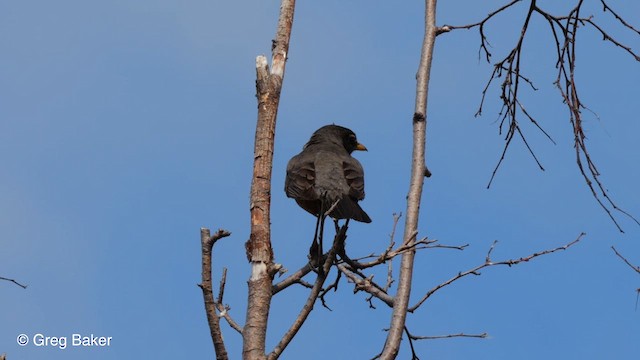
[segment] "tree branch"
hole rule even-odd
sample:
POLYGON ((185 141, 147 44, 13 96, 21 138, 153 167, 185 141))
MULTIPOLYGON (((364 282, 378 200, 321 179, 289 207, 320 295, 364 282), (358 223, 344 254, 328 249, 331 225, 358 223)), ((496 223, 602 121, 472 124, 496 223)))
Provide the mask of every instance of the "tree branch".
POLYGON ((483 339, 488 337, 488 333, 474 334, 467 334, 463 333, 453 334, 434 336, 418 336, 411 334, 407 327, 405 327, 405 331, 411 348, 412 354, 412 359, 419 360, 417 354, 413 345, 413 341, 418 340, 432 340, 441 339, 462 337, 467 338, 483 338, 483 339))
POLYGON ((458 337, 475 338, 487 338, 489 334, 485 333, 477 334, 471 334, 460 333, 456 334, 452 334, 435 336, 420 336, 410 335, 413 340, 433 340, 437 339, 454 338, 458 337))
MULTIPOLYGON (((425 171, 425 157, 428 89, 434 44, 438 30, 435 25, 437 0, 425 0, 425 30, 421 52, 421 57, 417 73, 416 94, 413 122, 413 146, 410 185, 408 194, 405 226, 403 240, 403 244, 412 244, 416 238, 419 214, 425 171)), ((410 296, 414 262, 415 250, 409 250, 403 253, 401 262, 397 293, 395 297, 389 330, 381 355, 383 359, 395 359, 398 354, 403 330, 405 326, 407 308, 410 296)))
POLYGON ((0 277, 0 280, 11 282, 18 286, 24 288, 22 289, 26 289, 27 287, 27 285, 24 285, 13 279, 6 278, 4 277, 0 277))
POLYGON ((311 290, 305 303, 298 316, 289 329, 267 358, 269 360, 274 360, 279 358, 279 357, 297 333, 304 323, 313 309, 314 305, 320 294, 330 269, 334 263, 336 258, 336 251, 340 244, 345 242, 346 236, 347 226, 346 224, 340 228, 334 239, 333 245, 327 254, 322 266, 322 271, 318 271, 316 280, 311 290))
POLYGON ((482 273, 478 272, 483 268, 500 265, 505 265, 509 266, 516 265, 522 262, 527 262, 537 257, 553 253, 558 251, 565 250, 579 242, 586 233, 581 233, 575 240, 565 245, 553 249, 549 249, 534 253, 525 257, 522 257, 518 259, 512 259, 496 262, 491 261, 491 254, 497 243, 495 240, 488 251, 484 263, 464 272, 460 272, 450 279, 436 286, 430 290, 414 305, 407 310, 412 313, 418 309, 429 297, 439 290, 468 275, 474 275, 478 276, 482 273))
POLYGON ((220 288, 218 297, 216 301, 216 307, 219 312, 219 316, 222 317, 226 320, 230 327, 240 334, 242 334, 242 327, 233 320, 229 314, 230 308, 228 305, 223 305, 223 299, 224 291, 226 284, 226 280, 227 268, 223 268, 223 273, 220 281, 219 290, 220 288))
MULTIPOLYGON (((393 243, 383 252, 379 255, 371 254, 360 258, 345 260, 344 262, 353 269, 358 269, 360 270, 370 268, 385 263, 389 264, 392 259, 408 251, 414 251, 424 249, 431 249, 436 248, 460 250, 464 250, 470 244, 458 245, 450 245, 438 244, 438 240, 424 238, 409 244, 403 244, 395 249, 391 249, 391 246, 396 245, 393 243), (366 262, 360 262, 363 260, 373 258, 373 260, 366 262)), ((391 273, 391 269, 388 269, 388 273, 391 273)))
MULTIPOLYGON (((327 303, 324 296, 332 290, 334 291, 334 292, 338 290, 339 281, 340 281, 342 273, 339 271, 336 272, 336 277, 333 283, 321 290, 320 294, 318 296, 321 302, 322 306, 326 309, 330 311, 332 311, 332 310, 327 304, 327 303)), ((334 262, 335 264, 335 260, 334 258, 334 262)))
POLYGON ((262 360, 266 358, 265 349, 266 330, 272 294, 273 277, 280 267, 273 263, 273 251, 271 245, 270 218, 271 190, 271 179, 277 114, 289 47, 295 7, 295 0, 282 0, 276 34, 272 49, 272 67, 270 72, 265 56, 256 57, 256 95, 258 102, 258 117, 256 127, 253 174, 250 195, 251 229, 249 240, 245 244, 248 259, 252 267, 252 272, 248 284, 249 288, 245 326, 243 332, 243 360, 262 360))
POLYGON ((309 263, 308 263, 294 273, 290 275, 286 278, 273 286, 272 289, 273 296, 274 295, 294 284, 299 284, 306 287, 310 288, 313 286, 301 279, 313 270, 313 266, 309 263))
MULTIPOLYGON (((634 265, 616 250, 614 246, 611 247, 615 254, 621 259, 630 267, 639 274, 640 274, 640 266, 636 266, 634 265)), ((639 301, 640 299, 640 288, 635 289, 637 293, 636 304, 636 309, 637 311, 639 301)))
POLYGON ((410 347, 410 348, 412 355, 412 360, 420 360, 417 354, 413 344, 413 338, 407 327, 405 325, 404 329, 407 336, 410 347))
MULTIPOLYGON (((344 265, 338 265, 338 270, 346 276, 350 281, 354 283, 354 293, 357 293, 359 291, 364 291, 377 298, 386 304, 390 307, 394 307, 394 298, 387 293, 386 290, 374 282, 373 281, 373 276, 365 277, 361 274, 357 274, 352 271, 344 265)), ((374 306, 370 303, 370 307, 374 309, 374 306)))
POLYGON ((634 265, 616 250, 614 246, 611 247, 615 254, 621 259, 630 267, 639 274, 640 274, 640 266, 636 266, 634 265))
MULTIPOLYGON (((337 254, 341 259, 337 264, 338 272, 345 274, 348 280, 354 284, 354 292, 363 291, 369 293, 369 297, 365 300, 369 303, 369 308, 375 308, 372 301, 373 297, 377 298, 390 307, 394 307, 394 297, 387 293, 394 281, 392 262, 393 258, 406 252, 429 248, 440 248, 462 250, 469 245, 453 246, 438 244, 437 240, 423 239, 407 244, 403 244, 394 250, 393 247, 395 244, 394 240, 396 228, 400 215, 393 214, 394 220, 392 230, 389 237, 389 245, 383 253, 377 256, 373 254, 365 257, 353 260, 348 257, 345 251, 344 247, 338 247, 337 254), (385 285, 382 286, 373 281, 373 275, 368 276, 359 270, 375 267, 384 263, 387 263, 387 276, 385 285), (361 259, 374 258, 374 260, 364 263, 360 262, 361 259)), ((337 280, 335 286, 337 289, 337 280)))
POLYGON ((444 33, 454 30, 461 29, 466 29, 468 30, 478 26, 480 38, 480 47, 478 53, 479 59, 481 54, 483 51, 487 62, 490 62, 491 54, 488 50, 489 44, 484 32, 484 27, 487 22, 496 15, 506 10, 522 0, 514 0, 509 3, 499 8, 494 11, 489 13, 484 19, 476 23, 465 25, 460 26, 450 25, 445 25, 439 29, 438 35, 444 33))
MULTIPOLYGON (((220 239, 232 235, 228 231, 220 229, 212 236, 209 229, 205 228, 201 228, 201 242, 202 264, 202 282, 198 286, 202 289, 206 314, 217 360, 228 360, 228 354, 226 350, 220 327, 219 319, 216 313, 217 303, 214 299, 212 285, 212 254, 214 244, 220 239)), ((219 294, 219 300, 222 300, 224 286, 222 282, 219 294)), ((226 275, 226 271, 223 273, 226 275)))
MULTIPOLYGON (((501 86, 500 98, 503 103, 499 116, 500 121, 499 130, 501 135, 506 124, 505 143, 497 164, 492 172, 487 188, 491 185, 503 161, 515 135, 518 134, 540 169, 544 169, 526 139, 518 121, 520 114, 524 115, 533 125, 555 144, 549 135, 526 109, 520 101, 519 80, 525 81, 536 91, 531 81, 522 75, 521 56, 523 49, 523 42, 533 15, 540 15, 549 24, 556 50, 558 75, 555 83, 568 110, 573 131, 577 165, 584 180, 598 204, 612 221, 619 231, 624 232, 611 210, 621 213, 640 225, 639 221, 614 203, 600 179, 600 175, 589 153, 583 129, 581 111, 586 108, 578 96, 575 68, 576 58, 576 40, 579 28, 585 24, 599 32, 603 39, 624 50, 636 60, 640 62, 640 56, 629 47, 617 40, 595 21, 593 16, 584 17, 579 15, 585 0, 578 0, 575 7, 565 16, 554 16, 539 7, 537 0, 531 0, 516 44, 504 59, 495 64, 491 75, 484 89, 476 116, 481 115, 486 94, 494 80, 504 76, 501 86)), ((456 26, 446 25, 440 28, 442 33, 458 29, 467 29, 478 28, 480 37, 480 51, 484 51, 488 63, 491 55, 487 49, 488 41, 484 32, 485 25, 495 16, 505 11, 522 0, 514 0, 492 12, 481 21, 466 25, 456 26)), ((640 31, 628 23, 603 0, 601 0, 604 12, 610 12, 622 26, 640 35, 640 31)))
POLYGON ((600 0, 602 5, 603 5, 603 12, 609 11, 624 27, 626 27, 634 32, 639 35, 640 35, 640 31, 631 25, 629 24, 611 8, 604 0, 600 0))

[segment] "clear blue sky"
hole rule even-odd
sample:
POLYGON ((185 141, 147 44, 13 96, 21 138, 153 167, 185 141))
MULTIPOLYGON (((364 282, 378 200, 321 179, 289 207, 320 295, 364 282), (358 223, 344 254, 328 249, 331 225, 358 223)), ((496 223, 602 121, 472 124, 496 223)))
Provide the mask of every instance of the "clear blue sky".
MULTIPOLYGON (((0 15, 0 275, 29 284, 27 290, 0 281, 0 351, 12 359, 210 359, 214 357, 200 293, 200 227, 225 228, 234 234, 215 246, 215 280, 226 265, 229 269, 226 299, 233 317, 243 324, 249 271, 243 247, 249 233, 248 203, 256 113, 254 56, 270 52, 279 1, 4 1, 0 15), (74 333, 114 337, 109 348, 18 347, 16 337, 20 334, 70 337, 74 333)), ((434 176, 426 181, 419 233, 447 244, 471 244, 466 251, 434 250, 418 253, 413 290, 414 302, 427 290, 456 274, 483 262, 491 242, 500 240, 492 256, 499 261, 566 244, 584 231, 588 234, 577 247, 511 268, 491 268, 444 289, 408 318, 409 328, 416 335, 489 332, 490 339, 450 339, 417 343, 420 356, 435 359, 633 359, 640 353, 640 311, 635 309, 640 277, 613 255, 612 244, 640 265, 640 226, 618 215, 626 234, 620 234, 591 196, 577 169, 568 114, 553 84, 555 72, 548 28, 537 18, 525 46, 523 67, 540 91, 524 91, 522 101, 557 142, 553 145, 527 123, 522 125, 546 171, 540 172, 520 140, 516 139, 490 191, 485 188, 503 146, 495 121, 500 106, 496 87, 489 92, 483 117, 473 117, 492 66, 478 60, 478 32, 461 30, 437 38, 429 99, 427 162, 434 176)), ((333 122, 352 128, 370 151, 356 154, 365 168, 367 197, 362 204, 374 222, 350 227, 347 251, 355 257, 385 248, 395 212, 404 212, 408 181, 415 76, 422 33, 423 2, 299 1, 278 120, 273 179, 273 242, 276 260, 292 271, 304 265, 315 219, 300 209, 282 191, 286 162, 319 126, 333 122)), ((600 117, 584 111, 588 143, 609 192, 621 207, 640 218, 640 157, 637 86, 640 81, 640 64, 590 30, 579 33, 577 75, 583 101, 600 117)), ((317 307, 283 359, 369 359, 381 349, 391 312, 381 304, 369 310, 363 294, 352 295, 352 285, 345 282, 327 298, 333 312, 317 307)), ((275 296, 269 325, 268 348, 272 348, 300 309, 306 292, 299 287, 275 296)), ((526 1, 486 28, 495 62, 500 59, 519 33, 526 1)), ((504 1, 440 1, 438 24, 462 24, 476 21, 504 1)), ((583 15, 592 14, 618 38, 640 52, 640 38, 622 30, 591 0, 583 15)), ((640 27, 640 3, 612 0, 611 5, 640 27)), ((241 337, 223 323, 223 330, 232 359, 240 358, 241 337)), ((405 341, 399 359, 411 356, 405 341)), ((383 269, 375 277, 384 280, 383 269)))

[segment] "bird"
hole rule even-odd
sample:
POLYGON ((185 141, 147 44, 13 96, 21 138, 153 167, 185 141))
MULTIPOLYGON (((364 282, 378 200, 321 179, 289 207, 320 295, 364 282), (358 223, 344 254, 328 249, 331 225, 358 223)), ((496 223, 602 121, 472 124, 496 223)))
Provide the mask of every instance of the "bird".
POLYGON ((316 228, 312 249, 318 245, 318 253, 322 255, 322 233, 326 216, 332 217, 337 224, 337 219, 351 219, 365 223, 370 223, 371 219, 358 203, 365 198, 363 168, 359 161, 350 155, 355 151, 367 151, 366 147, 358 142, 355 133, 347 128, 333 124, 324 126, 315 131, 300 153, 292 157, 287 164, 285 183, 285 192, 288 197, 294 199, 301 208, 317 217, 316 228))

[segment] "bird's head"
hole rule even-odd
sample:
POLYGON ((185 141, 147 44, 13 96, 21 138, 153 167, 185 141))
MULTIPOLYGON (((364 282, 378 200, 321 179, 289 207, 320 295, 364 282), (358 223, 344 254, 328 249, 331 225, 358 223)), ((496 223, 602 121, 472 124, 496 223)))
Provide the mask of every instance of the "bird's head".
POLYGON ((362 144, 358 142, 355 134, 351 129, 336 125, 327 125, 315 131, 307 145, 317 144, 330 142, 344 147, 346 151, 350 154, 354 151, 367 151, 367 148, 362 144))

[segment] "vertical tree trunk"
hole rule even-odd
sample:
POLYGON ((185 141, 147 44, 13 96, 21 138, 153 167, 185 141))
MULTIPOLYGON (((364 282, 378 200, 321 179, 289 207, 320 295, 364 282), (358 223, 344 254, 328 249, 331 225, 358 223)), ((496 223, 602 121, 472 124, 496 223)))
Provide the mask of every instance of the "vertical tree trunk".
MULTIPOLYGON (((407 203, 406 218, 403 242, 407 244, 416 241, 420 204, 426 168, 425 163, 426 127, 427 123, 426 119, 428 88, 433 51, 437 29, 435 25, 436 11, 436 0, 426 0, 425 17, 425 32, 422 46, 420 63, 417 74, 416 97, 413 119, 413 146, 411 176, 407 203)), ((386 341, 380 359, 395 359, 398 353, 406 318, 408 304, 410 297, 415 251, 404 252, 401 262, 398 289, 395 299, 390 326, 386 341)))
POLYGON ((248 259, 252 267, 251 277, 248 282, 249 291, 245 326, 243 330, 243 359, 265 359, 265 343, 267 323, 272 293, 272 283, 275 270, 270 235, 270 220, 271 180, 276 119, 289 44, 295 5, 295 0, 282 0, 276 36, 273 42, 271 72, 264 56, 258 56, 256 60, 257 79, 256 84, 258 107, 258 116, 256 129, 253 174, 250 196, 251 230, 250 238, 245 245, 248 259))

